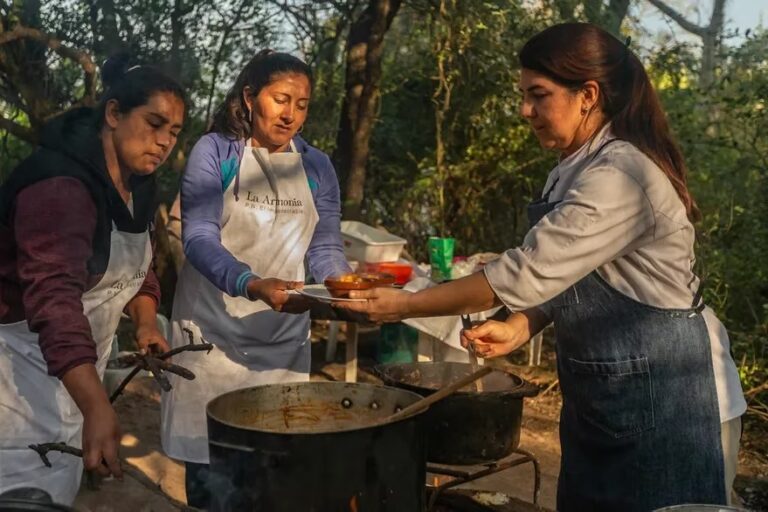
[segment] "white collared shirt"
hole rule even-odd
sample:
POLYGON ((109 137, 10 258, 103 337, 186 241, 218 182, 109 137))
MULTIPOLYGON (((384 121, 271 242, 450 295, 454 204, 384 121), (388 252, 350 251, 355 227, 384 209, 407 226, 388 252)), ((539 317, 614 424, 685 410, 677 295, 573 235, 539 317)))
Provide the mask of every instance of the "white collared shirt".
MULTIPOLYGON (((594 270, 616 290, 642 303, 661 308, 690 308, 700 281, 693 272, 695 231, 673 186, 661 169, 631 143, 615 141, 595 152, 613 137, 607 125, 589 142, 563 160, 550 172, 544 191, 552 188, 548 201, 561 203, 527 233, 521 246, 505 252, 499 260, 485 266, 486 277, 497 295, 512 311, 520 311, 543 304, 574 284, 594 270)), ((736 368, 730 355, 730 344, 726 330, 710 308, 705 308, 703 315, 710 335, 721 422, 742 415, 746 406, 736 368)))

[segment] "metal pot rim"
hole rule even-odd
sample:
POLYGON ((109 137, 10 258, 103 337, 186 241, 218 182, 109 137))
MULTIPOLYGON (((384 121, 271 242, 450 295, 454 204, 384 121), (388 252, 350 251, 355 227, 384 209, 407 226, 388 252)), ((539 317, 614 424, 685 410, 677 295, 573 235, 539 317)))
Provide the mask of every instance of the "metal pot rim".
MULTIPOLYGON (((430 394, 439 390, 441 388, 424 387, 405 382, 402 382, 394 378, 389 374, 388 370, 396 367, 415 366, 448 365, 468 365, 468 363, 454 362, 440 362, 430 361, 427 362, 379 364, 373 367, 374 371, 389 387, 393 387, 414 392, 421 394, 425 393, 430 394)), ((539 388, 516 374, 503 368, 494 368, 494 371, 502 372, 520 381, 516 386, 506 390, 486 391, 479 392, 475 391, 467 391, 461 390, 454 392, 452 396, 474 396, 497 397, 505 396, 508 397, 529 397, 536 396, 539 392, 539 388)))
POLYGON ((426 412, 430 407, 424 408, 395 421, 384 421, 358 427, 339 429, 320 430, 309 432, 299 432, 295 433, 272 429, 256 428, 234 423, 223 419, 211 412, 211 407, 214 402, 226 396, 247 391, 277 386, 298 386, 317 385, 333 387, 362 387, 387 389, 400 393, 406 393, 419 400, 425 398, 416 392, 393 386, 364 383, 354 383, 331 381, 326 382, 320 381, 311 382, 299 382, 275 384, 266 384, 241 388, 224 393, 210 400, 206 405, 206 417, 232 428, 259 433, 296 436, 310 436, 352 432, 373 428, 377 428, 406 421, 426 412))

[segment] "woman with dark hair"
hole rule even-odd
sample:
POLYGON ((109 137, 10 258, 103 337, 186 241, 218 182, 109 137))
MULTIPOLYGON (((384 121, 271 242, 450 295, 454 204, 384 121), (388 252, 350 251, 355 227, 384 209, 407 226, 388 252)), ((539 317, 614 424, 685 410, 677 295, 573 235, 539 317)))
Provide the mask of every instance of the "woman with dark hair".
POLYGON ((298 134, 307 117, 313 79, 308 65, 292 55, 265 50, 250 59, 216 113, 212 129, 198 141, 190 155, 180 188, 184 248, 187 259, 180 276, 174 300, 171 345, 176 346, 207 340, 215 347, 206 358, 176 358, 196 374, 196 380, 172 379, 173 388, 162 400, 162 443, 167 455, 185 461, 188 504, 206 509, 213 497, 207 478, 208 451, 205 406, 210 399, 234 389, 261 384, 308 380, 310 367, 309 316, 289 291, 304 284, 306 257, 310 271, 317 281, 350 271, 343 254, 340 232, 340 192, 335 172, 328 156, 306 143, 298 134))
POLYGON ((155 322, 160 289, 150 265, 152 257, 149 228, 154 215, 154 172, 169 157, 185 116, 185 94, 177 82, 150 66, 129 66, 124 58, 107 60, 101 73, 106 90, 98 108, 77 108, 55 118, 44 128, 39 148, 13 171, 0 190, 0 412, 0 491, 31 486, 46 490, 57 503, 71 504, 77 492, 83 468, 121 477, 118 451, 121 436, 118 421, 101 382, 113 338, 122 312, 127 311, 136 326, 136 339, 140 350, 163 351, 169 349, 155 322), (47 455, 53 467, 46 467, 38 454, 27 445, 59 441, 83 449, 83 459, 62 453, 47 455))
POLYGON ((560 426, 562 460, 558 486, 558 510, 645 511, 685 502, 726 504, 736 468, 741 416, 746 407, 724 327, 702 302, 699 279, 693 274, 696 207, 687 188, 685 165, 654 90, 639 59, 623 43, 595 25, 571 23, 550 27, 529 40, 521 51, 521 114, 528 120, 543 147, 559 152, 560 161, 548 178, 542 197, 528 206, 530 229, 520 247, 508 250, 480 273, 413 294, 386 289, 355 293, 368 302, 338 304, 386 321, 411 317, 469 313, 504 304, 512 313, 506 322, 488 322, 463 333, 462 344, 486 358, 508 354, 553 322, 556 335, 558 371, 563 397, 560 426))

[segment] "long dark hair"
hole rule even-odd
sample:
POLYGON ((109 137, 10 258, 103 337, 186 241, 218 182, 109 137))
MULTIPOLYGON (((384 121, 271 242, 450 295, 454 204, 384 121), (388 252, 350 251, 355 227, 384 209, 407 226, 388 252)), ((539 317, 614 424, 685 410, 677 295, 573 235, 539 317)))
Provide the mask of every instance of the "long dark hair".
POLYGON ((611 126, 614 135, 633 144, 656 164, 667 176, 685 207, 688 217, 691 221, 700 220, 700 212, 687 187, 687 170, 681 150, 673 138, 666 118, 657 95, 639 58, 623 43, 606 31, 593 24, 583 23, 566 23, 553 26, 539 33, 526 42, 519 55, 521 67, 543 74, 563 86, 578 91, 586 81, 592 80, 598 82, 600 89, 600 106, 611 126))
POLYGON ((312 88, 313 78, 310 67, 304 62, 291 54, 274 51, 267 49, 259 52, 252 58, 241 71, 232 87, 228 92, 224 100, 216 109, 212 124, 208 131, 226 134, 241 139, 251 138, 251 124, 248 118, 248 111, 243 98, 243 90, 248 86, 253 97, 257 96, 263 87, 267 86, 281 74, 299 74, 307 77, 312 88))
POLYGON ((111 57, 104 62, 101 72, 104 89, 98 106, 96 110, 98 114, 96 120, 99 129, 103 126, 107 101, 116 100, 118 104, 118 110, 122 113, 127 113, 135 108, 146 104, 152 95, 159 92, 168 92, 179 98, 183 102, 185 115, 188 107, 187 95, 179 83, 160 69, 150 65, 138 65, 132 62, 131 56, 126 53, 120 53, 111 57))

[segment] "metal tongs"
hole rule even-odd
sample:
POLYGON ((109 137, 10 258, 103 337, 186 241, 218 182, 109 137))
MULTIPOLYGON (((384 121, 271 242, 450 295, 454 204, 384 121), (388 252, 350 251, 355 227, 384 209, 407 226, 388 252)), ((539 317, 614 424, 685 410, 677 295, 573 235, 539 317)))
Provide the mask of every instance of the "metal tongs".
MULTIPOLYGON (((164 392, 170 391, 171 385, 164 372, 170 372, 192 381, 195 377, 193 372, 179 365, 167 362, 166 359, 185 351, 204 351, 209 352, 213 348, 212 344, 204 342, 197 344, 188 344, 157 355, 146 354, 135 352, 118 358, 110 363, 113 367, 126 368, 133 366, 133 370, 126 376, 110 397, 109 402, 113 403, 122 392, 130 381, 142 370, 150 371, 164 392)), ((51 468, 51 464, 47 456, 48 451, 57 451, 70 454, 81 458, 83 454, 81 449, 73 447, 61 442, 50 442, 39 444, 29 444, 29 448, 37 452, 46 466, 51 468)))
POLYGON ((130 374, 123 380, 110 397, 111 404, 119 396, 130 381, 142 369, 150 372, 163 391, 168 392, 172 387, 164 372, 169 372, 191 381, 196 377, 193 372, 181 366, 165 361, 171 357, 185 351, 204 351, 209 352, 214 346, 209 343, 202 343, 198 344, 190 344, 175 348, 159 355, 145 354, 137 352, 117 358, 112 364, 118 368, 134 367, 130 374))
MULTIPOLYGON (((462 314, 461 317, 462 326, 464 330, 468 330, 472 329, 473 325, 472 326, 472 321, 469 315, 462 314)), ((467 349, 470 358, 470 362, 477 366, 477 357, 474 348, 474 344, 470 343, 467 349)))
MULTIPOLYGON (((469 360, 471 366, 473 371, 477 371, 478 367, 478 359, 474 348, 474 344, 470 343, 467 349, 469 360)), ((473 327, 471 319, 469 315, 462 314, 461 319, 462 325, 464 330, 468 330, 473 327)), ((478 391, 482 393, 483 389, 482 379, 479 379, 474 382, 478 391)))

